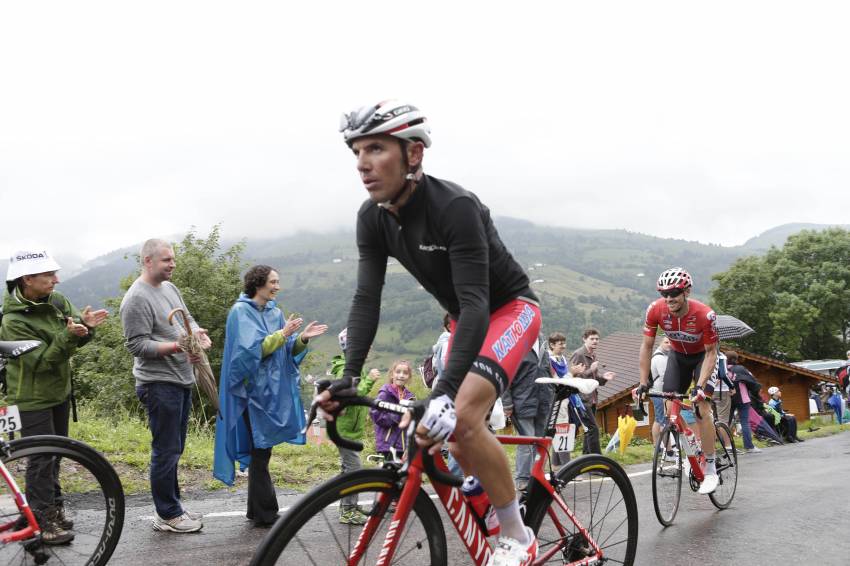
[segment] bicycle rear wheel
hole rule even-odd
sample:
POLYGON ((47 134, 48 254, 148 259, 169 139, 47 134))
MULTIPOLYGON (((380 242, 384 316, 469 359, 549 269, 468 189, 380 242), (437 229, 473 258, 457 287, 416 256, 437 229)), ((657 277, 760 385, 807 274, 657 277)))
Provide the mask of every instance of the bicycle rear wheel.
MULTIPOLYGON (((40 555, 49 564, 102 566, 108 562, 121 535, 124 517, 124 493, 118 476, 105 458, 86 444, 70 438, 44 435, 22 438, 9 442, 9 454, 1 459, 20 489, 32 495, 32 486, 27 487, 27 471, 33 466, 53 466, 58 469, 58 481, 52 490, 56 503, 63 508, 66 520, 74 525, 68 529, 74 534, 73 542, 63 545, 47 545, 38 540, 0 545, 0 564, 16 565, 36 563, 36 555, 40 555)), ((11 528, 25 526, 25 522, 10 495, 11 487, 0 479, 0 523, 17 524, 11 528)), ((39 499, 29 494, 28 499, 41 525, 48 510, 39 508, 39 499)))
POLYGON ((716 451, 715 464, 719 478, 719 484, 715 491, 708 496, 717 508, 722 509, 728 508, 734 497, 736 490, 738 475, 737 453, 732 434, 728 426, 723 423, 715 423, 715 447, 716 451))
POLYGON ((655 452, 653 460, 653 475, 652 479, 653 501, 655 513, 660 523, 665 526, 671 526, 678 510, 681 497, 684 452, 681 450, 680 437, 677 430, 669 422, 662 431, 655 446, 655 452))
POLYGON ((586 455, 572 461, 557 472, 554 484, 556 491, 576 518, 578 525, 572 520, 555 500, 545 508, 529 509, 527 522, 537 534, 539 547, 537 564, 566 564, 581 563, 595 555, 590 539, 600 548, 603 560, 614 564, 633 565, 635 557, 638 533, 638 513, 636 500, 630 480, 621 466, 612 460, 600 455, 586 455))
MULTIPOLYGON (((290 566, 355 564, 349 560, 362 535, 364 547, 359 564, 374 564, 380 554, 387 532, 391 525, 392 509, 400 495, 398 474, 393 470, 365 469, 342 475, 317 487, 303 497, 277 522, 261 543, 251 561, 251 566, 290 566), (342 524, 340 514, 341 499, 352 495, 358 495, 358 504, 370 520, 366 525, 342 524), (370 534, 368 528, 373 526, 375 530, 370 534)), ((446 538, 439 513, 425 492, 420 490, 400 538, 391 564, 447 566, 446 538)))

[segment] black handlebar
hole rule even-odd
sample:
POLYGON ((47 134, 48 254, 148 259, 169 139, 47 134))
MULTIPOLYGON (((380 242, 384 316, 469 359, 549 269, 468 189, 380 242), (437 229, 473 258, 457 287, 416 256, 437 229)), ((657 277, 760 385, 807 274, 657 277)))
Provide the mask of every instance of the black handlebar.
POLYGON ((681 394, 673 392, 666 392, 662 393, 652 392, 647 392, 645 395, 649 397, 671 399, 688 400, 690 397, 686 394, 681 394))
MULTIPOLYGON (((338 415, 344 408, 351 406, 365 406, 402 415, 413 409, 413 419, 406 433, 410 450, 417 450, 421 448, 415 442, 413 433, 417 421, 421 418, 424 411, 424 406, 416 406, 412 407, 380 400, 359 396, 339 396, 332 399, 340 404, 334 416, 338 415)), ((456 487, 460 487, 463 483, 463 478, 439 469, 434 462, 434 457, 423 450, 423 465, 427 473, 433 481, 456 487)), ((327 436, 339 447, 359 452, 363 450, 363 444, 358 441, 344 438, 338 433, 336 419, 326 421, 327 436)), ((313 402, 306 426, 310 426, 317 414, 318 404, 313 402)), ((320 391, 328 388, 327 381, 316 385, 320 391)))

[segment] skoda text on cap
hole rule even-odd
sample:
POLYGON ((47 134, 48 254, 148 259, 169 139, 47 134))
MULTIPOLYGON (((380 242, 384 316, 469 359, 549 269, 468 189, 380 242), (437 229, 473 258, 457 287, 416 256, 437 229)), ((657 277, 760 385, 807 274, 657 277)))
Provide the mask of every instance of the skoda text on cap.
POLYGON ((38 251, 24 250, 13 253, 9 260, 9 264, 7 272, 6 281, 13 281, 25 275, 31 275, 60 270, 61 266, 44 250, 38 251))

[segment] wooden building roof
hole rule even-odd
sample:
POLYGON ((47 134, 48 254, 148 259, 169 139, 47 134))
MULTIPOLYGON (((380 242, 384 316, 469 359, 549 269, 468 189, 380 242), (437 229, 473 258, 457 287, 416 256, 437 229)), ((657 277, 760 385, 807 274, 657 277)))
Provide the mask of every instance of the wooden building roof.
MULTIPOLYGON (((631 395, 631 390, 639 384, 639 371, 638 362, 640 346, 643 339, 643 334, 617 332, 601 338, 597 350, 597 360, 605 366, 602 371, 613 371, 617 374, 615 378, 599 388, 598 407, 603 408, 631 395)), ((834 378, 783 361, 733 348, 722 347, 724 351, 734 350, 738 353, 740 362, 745 366, 748 361, 764 364, 815 381, 837 382, 834 378)), ((661 340, 660 335, 656 337, 655 348, 661 340)))

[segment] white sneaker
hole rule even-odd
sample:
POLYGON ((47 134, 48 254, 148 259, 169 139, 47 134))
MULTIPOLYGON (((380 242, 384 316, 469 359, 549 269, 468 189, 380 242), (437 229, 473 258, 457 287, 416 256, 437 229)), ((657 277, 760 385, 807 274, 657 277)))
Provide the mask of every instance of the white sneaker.
POLYGON ((698 493, 705 495, 713 493, 718 486, 719 482, 719 476, 716 474, 706 474, 703 481, 700 486, 698 493))
POLYGON ((165 520, 158 516, 155 512, 152 524, 153 529, 157 531, 181 533, 187 533, 200 531, 204 525, 200 520, 189 518, 191 517, 185 512, 179 516, 172 519, 165 520))
POLYGON ((761 453, 762 451, 763 450, 759 448, 754 446, 752 449, 748 449, 744 451, 747 453, 761 453))
POLYGON ((499 537, 493 554, 487 564, 487 566, 531 566, 537 556, 538 546, 537 540, 533 532, 529 527, 525 527, 530 543, 525 546, 515 539, 507 537, 499 537))

